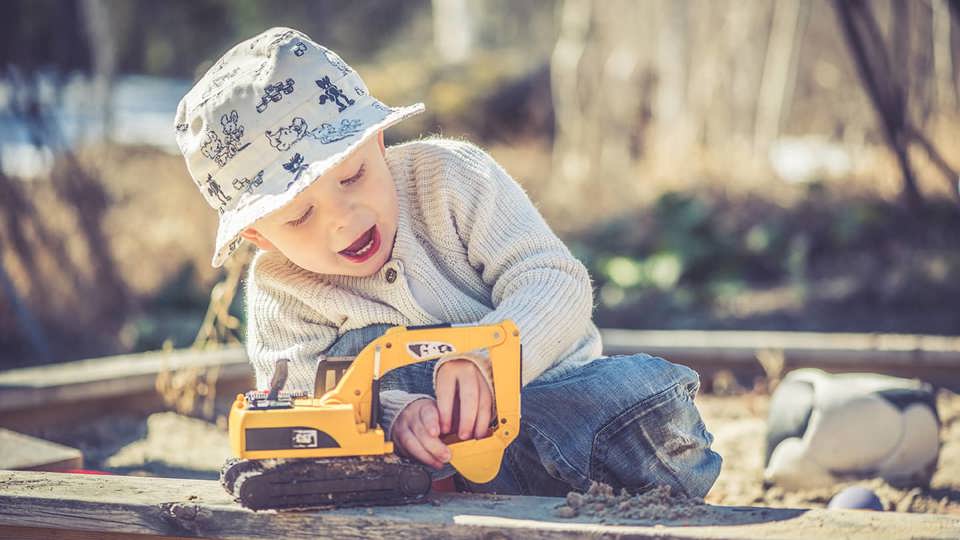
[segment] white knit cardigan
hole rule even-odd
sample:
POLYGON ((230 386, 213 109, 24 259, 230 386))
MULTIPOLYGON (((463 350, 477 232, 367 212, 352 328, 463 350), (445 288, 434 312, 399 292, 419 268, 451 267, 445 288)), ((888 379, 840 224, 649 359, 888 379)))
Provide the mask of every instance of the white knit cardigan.
MULTIPOLYGON (((522 384, 526 384, 560 361, 586 363, 601 355, 601 337, 591 318, 593 303, 591 280, 585 267, 553 233, 521 187, 487 153, 470 143, 445 139, 428 139, 387 147, 386 160, 397 190, 399 211, 397 234, 390 260, 373 276, 357 277, 311 273, 296 266, 278 252, 258 252, 246 281, 248 354, 255 370, 258 389, 267 387, 277 359, 289 359, 287 390, 313 390, 318 357, 344 332, 374 324, 417 325, 441 323, 494 323, 511 318, 520 329, 523 351, 522 384), (432 292, 443 312, 440 321, 417 304, 404 275, 408 274, 432 292)), ((383 422, 388 434, 394 418, 408 403, 423 396, 394 390, 382 392, 383 422)))

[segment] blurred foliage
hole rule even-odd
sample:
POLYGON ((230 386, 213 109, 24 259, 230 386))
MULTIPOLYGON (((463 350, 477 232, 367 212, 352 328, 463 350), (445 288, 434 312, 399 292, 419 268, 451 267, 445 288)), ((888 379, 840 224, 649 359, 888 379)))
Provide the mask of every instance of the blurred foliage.
MULTIPOLYGON (((429 7, 429 0, 412 0, 401 2, 375 2, 292 0, 167 0, 160 2, 144 0, 107 0, 117 46, 118 72, 195 78, 198 65, 205 59, 212 61, 240 40, 254 35, 271 26, 291 26, 299 29, 348 58, 369 56, 389 43, 413 16, 429 7)), ((91 66, 89 48, 76 2, 60 0, 13 0, 4 3, 5 15, 0 21, 0 63, 87 71, 91 66)))
POLYGON ((960 214, 949 200, 934 201, 920 217, 895 203, 875 198, 834 192, 826 185, 814 183, 797 203, 784 207, 757 194, 732 197, 719 190, 704 192, 664 192, 647 211, 616 218, 571 240, 572 249, 588 266, 596 283, 599 326, 638 328, 763 328, 850 331, 908 331, 953 333, 960 325, 960 315, 947 307, 960 301, 960 239, 960 214))

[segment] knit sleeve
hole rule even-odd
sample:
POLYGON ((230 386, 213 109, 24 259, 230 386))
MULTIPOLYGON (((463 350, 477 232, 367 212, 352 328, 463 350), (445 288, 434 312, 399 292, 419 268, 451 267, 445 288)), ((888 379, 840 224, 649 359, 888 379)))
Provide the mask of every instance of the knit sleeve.
POLYGON ((468 261, 491 289, 491 301, 495 309, 478 322, 485 324, 511 318, 520 330, 523 349, 522 384, 526 385, 564 357, 590 329, 593 300, 590 277, 585 267, 552 231, 520 186, 494 159, 477 147, 466 143, 458 143, 451 148, 454 159, 445 170, 447 198, 458 234, 466 249, 468 261))
POLYGON ((277 360, 288 359, 288 378, 284 389, 313 392, 318 359, 334 342, 337 336, 337 328, 331 320, 308 306, 300 299, 309 295, 316 286, 301 278, 298 271, 271 254, 259 254, 251 266, 246 283, 247 332, 246 337, 248 355, 255 372, 257 389, 268 388, 277 360))

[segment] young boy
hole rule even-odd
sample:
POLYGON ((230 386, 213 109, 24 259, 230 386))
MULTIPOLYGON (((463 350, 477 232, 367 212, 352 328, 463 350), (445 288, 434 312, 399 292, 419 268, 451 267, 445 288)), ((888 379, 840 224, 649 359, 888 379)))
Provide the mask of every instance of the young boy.
MULTIPOLYGON (((260 247, 246 282, 248 350, 260 387, 266 387, 278 360, 289 359, 286 389, 312 391, 318 364, 327 355, 353 355, 391 326, 445 323, 491 323, 511 318, 520 329, 523 348, 521 434, 507 450, 499 475, 486 485, 460 484, 472 490, 560 496, 570 489, 586 490, 593 480, 634 490, 664 483, 685 494, 703 497, 716 479, 721 463, 693 401, 700 382, 694 371, 645 354, 602 357, 599 332, 591 320, 592 290, 587 270, 552 232, 518 184, 488 155, 472 144, 437 138, 384 147, 383 129, 424 109, 422 104, 394 109, 371 97, 359 75, 332 52, 294 30, 276 27, 235 46, 220 59, 179 103, 176 120, 177 140, 195 184, 220 216, 213 266, 220 266, 243 239, 260 247)), ((387 373, 381 383, 382 425, 399 453, 441 470, 434 477, 453 475, 441 435, 456 432, 461 439, 485 437, 492 415, 493 393, 488 359, 482 350, 409 366, 387 373)))

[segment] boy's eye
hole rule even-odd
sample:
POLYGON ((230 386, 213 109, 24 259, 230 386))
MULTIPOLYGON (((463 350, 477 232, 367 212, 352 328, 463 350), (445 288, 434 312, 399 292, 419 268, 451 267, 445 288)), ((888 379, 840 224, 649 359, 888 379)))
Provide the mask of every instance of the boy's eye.
POLYGON ((365 170, 365 166, 361 166, 357 174, 350 178, 341 181, 340 184, 343 185, 350 185, 356 182, 361 179, 363 175, 365 170))
POLYGON ((295 227, 303 223, 312 215, 314 209, 313 205, 307 209, 307 210, 303 215, 298 218, 294 220, 288 221, 287 224, 288 225, 295 227))

